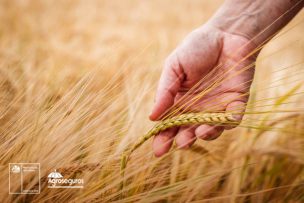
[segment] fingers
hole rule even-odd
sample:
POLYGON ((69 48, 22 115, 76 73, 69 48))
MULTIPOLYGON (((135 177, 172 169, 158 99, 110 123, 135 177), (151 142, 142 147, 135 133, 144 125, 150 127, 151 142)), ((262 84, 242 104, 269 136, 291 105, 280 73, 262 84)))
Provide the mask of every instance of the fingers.
POLYGON ((191 127, 183 127, 170 129, 162 132, 159 135, 155 136, 153 143, 153 150, 156 157, 159 157, 163 155, 169 151, 172 145, 174 140, 174 136, 176 135, 176 136, 175 140, 178 147, 181 148, 185 149, 190 147, 196 140, 195 131, 195 127, 193 126, 191 127))
POLYGON ((195 130, 196 127, 192 126, 193 127, 180 127, 180 128, 176 136, 175 140, 178 147, 178 148, 182 148, 184 149, 188 148, 193 145, 194 142, 196 141, 195 130))
MULTIPOLYGON (((213 140, 217 138, 222 134, 225 129, 231 129, 237 126, 219 126, 201 125, 197 127, 195 126, 188 127, 190 126, 185 126, 183 127, 170 129, 160 133, 159 135, 155 136, 153 143, 153 148, 155 156, 159 157, 168 152, 172 145, 175 134, 176 136, 175 140, 178 147, 183 149, 188 148, 196 141, 196 137, 208 141, 213 140)), ((226 110, 227 112, 231 112, 237 121, 241 121, 247 104, 243 101, 233 101, 227 105, 226 110)))
POLYGON ((177 58, 171 55, 165 64, 165 66, 161 76, 157 90, 155 101, 152 112, 150 115, 150 119, 152 120, 156 120, 160 119, 163 115, 174 103, 174 99, 181 86, 181 84, 183 80, 184 74, 182 69, 179 64, 177 58))
POLYGON ((200 126, 196 128, 195 133, 196 137, 200 138, 201 139, 209 141, 209 140, 213 140, 217 138, 221 135, 224 130, 224 127, 222 126, 216 126, 204 125, 200 125, 200 126))
MULTIPOLYGON (((195 133, 196 137, 197 137, 204 140, 213 140, 217 138, 222 134, 224 130, 228 130, 233 128, 237 126, 234 124, 235 125, 223 126, 215 126, 205 125, 201 125, 195 129, 195 133)), ((226 112, 231 112, 236 120, 236 121, 241 122, 241 121, 243 117, 246 106, 246 102, 243 100, 241 101, 233 101, 226 106, 226 112)))
POLYGON ((170 149, 174 140, 174 136, 175 136, 178 130, 178 128, 173 128, 162 132, 158 135, 155 136, 153 142, 153 150, 156 157, 159 157, 168 152, 170 149))
MULTIPOLYGON (((219 126, 201 125, 197 127, 195 126, 187 127, 189 126, 182 127, 181 126, 177 132, 177 128, 167 130, 161 133, 155 137, 153 144, 154 153, 157 157, 161 156, 169 151, 172 145, 175 134, 177 133, 176 138, 176 143, 179 148, 187 148, 191 146, 196 140, 198 138, 205 140, 213 140, 217 138, 222 134, 224 130, 228 130, 236 127, 236 125, 226 126, 219 126)), ((237 121, 241 121, 247 104, 243 101, 233 101, 226 106, 226 111, 231 112, 237 121)))

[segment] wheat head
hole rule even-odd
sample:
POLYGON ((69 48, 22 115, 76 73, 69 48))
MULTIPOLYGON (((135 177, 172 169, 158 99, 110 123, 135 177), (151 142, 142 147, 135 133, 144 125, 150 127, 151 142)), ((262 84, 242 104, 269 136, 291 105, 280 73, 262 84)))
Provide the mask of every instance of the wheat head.
MULTIPOLYGON (((199 125, 204 124, 217 125, 234 124, 238 124, 238 121, 234 118, 232 113, 187 113, 163 120, 158 123, 146 134, 142 136, 129 148, 128 148, 122 153, 121 158, 121 165, 120 163, 121 172, 122 176, 124 176, 124 172, 131 154, 144 143, 149 139, 154 136, 158 134, 162 131, 166 130, 170 128, 189 125, 199 125)), ((122 184, 121 188, 122 186, 123 188, 123 182, 122 184)))

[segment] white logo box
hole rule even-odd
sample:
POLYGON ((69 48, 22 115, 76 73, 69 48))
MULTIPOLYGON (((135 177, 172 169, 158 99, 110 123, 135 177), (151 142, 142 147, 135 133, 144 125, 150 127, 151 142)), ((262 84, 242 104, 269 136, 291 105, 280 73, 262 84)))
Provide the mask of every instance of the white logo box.
POLYGON ((40 163, 9 163, 9 194, 40 194, 40 184, 41 186, 40 179, 40 163), (31 183, 39 183, 34 185, 28 183, 29 178, 30 180, 31 178, 31 183))

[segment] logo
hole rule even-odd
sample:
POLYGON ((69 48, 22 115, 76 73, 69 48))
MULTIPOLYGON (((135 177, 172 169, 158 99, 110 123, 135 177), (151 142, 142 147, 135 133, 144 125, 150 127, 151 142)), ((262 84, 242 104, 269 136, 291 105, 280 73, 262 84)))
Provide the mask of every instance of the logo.
POLYGON ((40 164, 38 163, 9 163, 9 194, 39 194, 40 192, 40 164), (37 183, 35 185, 31 184, 33 183, 37 183))
POLYGON ((16 165, 13 165, 11 169, 11 172, 14 173, 20 173, 21 169, 20 166, 16 165))
POLYGON ((55 170, 48 175, 48 188, 83 188, 84 184, 84 180, 82 179, 76 179, 68 178, 64 178, 62 174, 55 169, 55 170))
POLYGON ((55 171, 50 173, 48 176, 49 179, 56 179, 63 178, 63 177, 60 173, 56 171, 56 168, 55 171))

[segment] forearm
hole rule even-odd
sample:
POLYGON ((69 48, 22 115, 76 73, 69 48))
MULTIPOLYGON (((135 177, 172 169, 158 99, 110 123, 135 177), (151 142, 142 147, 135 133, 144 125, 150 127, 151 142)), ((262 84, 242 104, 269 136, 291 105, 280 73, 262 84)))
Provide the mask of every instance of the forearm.
POLYGON ((222 30, 229 33, 241 35, 251 40, 257 46, 262 44, 269 40, 272 36, 289 22, 303 7, 304 0, 226 0, 222 6, 210 20, 209 24, 222 30))

